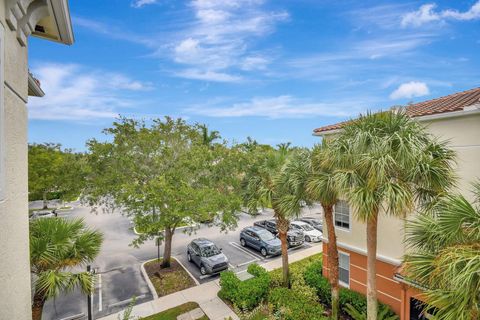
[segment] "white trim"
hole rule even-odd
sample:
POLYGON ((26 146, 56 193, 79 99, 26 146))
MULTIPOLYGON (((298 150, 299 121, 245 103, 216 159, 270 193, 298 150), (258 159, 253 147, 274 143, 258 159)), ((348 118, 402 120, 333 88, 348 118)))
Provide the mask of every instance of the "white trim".
POLYGON ((473 106, 467 106, 463 108, 465 110, 451 112, 447 112, 436 114, 420 116, 416 117, 412 117, 412 119, 420 121, 425 121, 441 119, 448 118, 453 118, 472 115, 473 114, 478 114, 480 113, 480 109, 476 108, 474 109, 470 109, 468 108, 473 106), (467 109, 466 111, 465 109, 466 107, 467 109))
MULTIPOLYGON (((392 299, 397 300, 395 301, 401 302, 401 299, 397 298, 386 293, 382 291, 377 289, 377 292, 392 299)), ((353 279, 350 280, 352 281, 365 287, 366 287, 366 284, 363 283, 357 280, 353 279)))
MULTIPOLYGON (((480 108, 477 103, 471 106, 464 106, 464 110, 449 112, 445 112, 436 114, 411 117, 411 119, 416 120, 420 122, 434 120, 449 118, 453 118, 472 115, 479 114, 480 112, 480 108)), ((339 133, 344 129, 334 129, 326 131, 318 132, 314 132, 312 136, 319 136, 323 137, 329 135, 339 133)))
POLYGON ((352 279, 351 276, 351 270, 350 265, 351 267, 350 258, 350 254, 346 252, 340 251, 340 250, 338 251, 339 255, 339 266, 338 264, 339 270, 339 274, 340 272, 340 255, 343 255, 348 257, 348 274, 349 282, 348 284, 340 280, 340 276, 339 279, 339 284, 347 288, 350 288, 350 283, 352 279))
POLYGON ((0 202, 4 201, 6 197, 6 181, 5 183, 6 177, 5 173, 6 169, 6 150, 5 146, 6 142, 5 127, 5 89, 4 91, 5 83, 4 74, 5 64, 4 59, 5 55, 4 53, 5 47, 4 43, 5 39, 4 34, 5 34, 3 25, 0 22, 0 202))
MULTIPOLYGON (((340 242, 337 241, 337 247, 346 249, 351 251, 365 256, 367 255, 367 251, 363 249, 347 244, 340 242)), ((392 258, 377 254, 377 260, 390 264, 397 266, 400 266, 402 263, 402 261, 394 258, 392 258)), ((324 238, 323 241, 324 243, 328 244, 328 239, 324 238)))
MULTIPOLYGON (((341 199, 336 202, 342 201, 345 202, 348 208, 348 228, 343 227, 341 226, 337 226, 336 223, 336 203, 333 207, 333 216, 334 228, 345 232, 350 232, 351 230, 351 212, 349 203, 345 200, 341 200, 341 199)), ((344 215, 346 214, 342 213, 340 213, 344 215)))
POLYGON ((71 21, 69 9, 68 2, 67 0, 51 0, 49 1, 55 23, 57 27, 60 39, 59 38, 60 42, 69 45, 73 44, 74 38, 71 21))

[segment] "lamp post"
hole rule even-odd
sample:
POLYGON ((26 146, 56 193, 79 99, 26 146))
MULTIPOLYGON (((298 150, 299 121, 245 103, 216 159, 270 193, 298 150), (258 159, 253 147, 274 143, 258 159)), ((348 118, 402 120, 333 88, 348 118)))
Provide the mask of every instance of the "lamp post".
MULTIPOLYGON (((88 320, 93 320, 92 300, 92 295, 90 291, 88 295, 87 296, 88 317, 88 320)), ((87 272, 91 273, 93 277, 93 274, 91 270, 91 266, 89 265, 87 265, 87 272)))

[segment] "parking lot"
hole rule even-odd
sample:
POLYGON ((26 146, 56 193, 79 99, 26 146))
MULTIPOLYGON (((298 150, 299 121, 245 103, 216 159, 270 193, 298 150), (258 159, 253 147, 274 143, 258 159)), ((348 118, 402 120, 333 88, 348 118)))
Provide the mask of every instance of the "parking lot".
MULTIPOLYGON (((98 318, 118 311, 125 308, 135 295, 137 304, 153 299, 147 285, 140 272, 140 267, 142 263, 157 257, 157 250, 154 241, 148 241, 139 248, 135 248, 129 245, 136 236, 132 229, 131 221, 119 213, 109 214, 92 214, 89 209, 76 204, 72 210, 58 215, 67 218, 83 218, 90 227, 98 229, 104 233, 104 241, 101 252, 98 257, 92 265, 96 270, 98 274, 97 288, 93 297, 94 317, 98 318)), ((245 227, 252 226, 255 221, 273 218, 272 210, 265 210, 260 215, 253 217, 245 213, 240 213, 237 227, 227 232, 222 232, 219 227, 203 225, 190 234, 184 230, 176 230, 172 245, 172 254, 191 274, 200 283, 218 279, 218 275, 208 276, 202 276, 197 266, 187 261, 186 250, 188 244, 195 238, 207 238, 215 243, 229 259, 229 269, 242 275, 250 263, 262 263, 275 259, 281 259, 280 256, 263 258, 260 253, 250 248, 241 246, 239 240, 240 231, 245 227)), ((86 319, 86 298, 79 291, 61 295, 54 300, 49 300, 46 305, 44 315, 46 319, 62 320, 71 317, 75 319, 86 319)), ((319 207, 305 208, 303 215, 321 218, 319 207)), ((321 243, 305 243, 304 245, 290 250, 301 250, 313 246, 318 246, 319 253, 321 249, 321 243)))

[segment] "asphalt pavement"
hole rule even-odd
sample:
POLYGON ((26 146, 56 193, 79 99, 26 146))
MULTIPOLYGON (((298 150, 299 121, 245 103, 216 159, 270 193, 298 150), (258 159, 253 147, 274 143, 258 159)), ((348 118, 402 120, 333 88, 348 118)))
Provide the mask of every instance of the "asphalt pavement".
MULTIPOLYGON (((72 203, 73 210, 58 213, 60 217, 71 218, 83 218, 88 226, 100 230, 104 235, 104 240, 100 254, 92 265, 97 274, 97 283, 95 292, 92 298, 94 319, 117 312, 125 308, 135 295, 137 304, 153 299, 146 282, 141 273, 140 268, 142 262, 157 258, 157 250, 154 241, 148 241, 139 248, 135 248, 130 245, 136 236, 132 229, 133 225, 130 220, 119 212, 113 213, 92 213, 89 207, 84 207, 77 203, 72 203)), ((218 278, 218 275, 210 276, 202 276, 195 264, 187 262, 186 253, 186 246, 193 238, 204 237, 210 239, 220 247, 229 259, 229 269, 240 274, 252 263, 263 263, 281 257, 263 257, 253 249, 241 247, 239 240, 240 230, 258 220, 273 218, 271 210, 264 210, 260 215, 253 217, 245 213, 240 213, 237 227, 234 231, 222 232, 219 227, 214 226, 202 225, 191 234, 185 230, 177 230, 174 235, 172 247, 172 255, 180 261, 196 279, 200 283, 211 281, 218 278)), ((78 291, 62 294, 55 299, 47 302, 43 315, 44 319, 60 320, 87 319, 87 297, 78 291)), ((321 208, 317 206, 312 208, 305 208, 303 215, 320 217, 321 208)), ((303 247, 289 249, 298 250, 313 246, 321 246, 321 243, 305 243, 303 247)), ((36 207, 36 202, 30 206, 36 207)))

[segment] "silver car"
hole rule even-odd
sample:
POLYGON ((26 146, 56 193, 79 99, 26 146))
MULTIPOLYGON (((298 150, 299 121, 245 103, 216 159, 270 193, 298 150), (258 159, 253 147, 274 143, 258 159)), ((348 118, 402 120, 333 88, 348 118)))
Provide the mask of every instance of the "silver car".
POLYGON ((227 257, 223 254, 221 249, 216 246, 213 242, 207 239, 203 238, 199 238, 192 241, 187 247, 187 257, 188 261, 196 264, 200 269, 200 273, 203 275, 210 274, 214 274, 222 271, 228 269, 229 262, 227 257))

